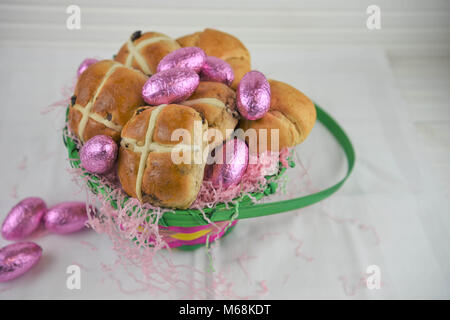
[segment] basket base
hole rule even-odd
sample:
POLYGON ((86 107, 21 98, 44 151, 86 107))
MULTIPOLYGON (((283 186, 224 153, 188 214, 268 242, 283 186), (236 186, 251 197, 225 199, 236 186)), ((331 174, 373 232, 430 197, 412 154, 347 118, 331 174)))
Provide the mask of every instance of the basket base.
MULTIPOLYGON (((205 246, 205 243, 199 243, 201 244, 188 245, 184 245, 174 248, 182 251, 193 251, 205 246)), ((216 240, 217 240, 224 237, 230 233, 235 227, 235 224, 234 224, 226 230, 224 234, 219 238, 215 239, 216 240)))

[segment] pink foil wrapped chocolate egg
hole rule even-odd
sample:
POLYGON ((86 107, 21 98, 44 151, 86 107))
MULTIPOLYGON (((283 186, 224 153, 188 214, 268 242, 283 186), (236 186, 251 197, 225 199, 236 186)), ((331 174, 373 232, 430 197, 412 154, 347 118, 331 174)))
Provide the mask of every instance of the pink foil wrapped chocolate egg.
POLYGON ((91 65, 99 61, 99 60, 92 58, 88 58, 84 60, 83 60, 79 67, 77 71, 77 77, 81 77, 79 76, 91 65))
POLYGON ((228 63, 221 59, 212 56, 208 56, 201 70, 200 74, 200 78, 202 81, 206 81, 221 82, 230 86, 234 79, 234 73, 232 67, 228 63))
POLYGON ((10 210, 2 225, 1 232, 4 239, 11 240, 20 240, 29 236, 38 228, 42 218, 47 208, 46 203, 40 198, 34 197, 30 197, 21 201, 10 210))
POLYGON ((30 242, 22 242, 11 244, 0 249, 0 282, 4 282, 12 280, 22 275, 38 263, 42 255, 42 248, 37 244, 30 242))
POLYGON ((186 68, 191 69, 197 73, 199 72, 204 64, 206 59, 206 55, 204 51, 200 48, 196 47, 185 47, 176 50, 166 55, 159 63, 157 67, 157 72, 159 72, 175 68, 186 68))
POLYGON ((86 169, 89 172, 96 174, 103 174, 107 173, 114 167, 118 152, 118 147, 115 141, 111 137, 104 135, 97 135, 88 140, 82 147, 80 151, 80 158, 82 167, 86 169))
POLYGON ((237 108, 241 116, 249 120, 256 120, 261 118, 266 114, 270 107, 271 93, 269 84, 265 76, 261 72, 255 71, 250 71, 244 75, 239 84, 237 90, 237 108))
POLYGON ((43 221, 44 219, 45 228, 50 231, 59 234, 65 234, 74 232, 83 229, 88 219, 86 204, 82 202, 64 202, 54 206, 47 211, 44 216, 43 221))
POLYGON ((248 163, 249 152, 246 144, 244 141, 237 139, 233 139, 226 142, 220 147, 216 149, 214 157, 216 162, 213 164, 208 164, 205 169, 205 180, 211 182, 214 187, 221 187, 224 189, 237 184, 241 181, 242 177, 246 170, 248 163))
POLYGON ((182 101, 187 99, 195 90, 198 86, 200 81, 198 74, 193 70, 185 68, 174 68, 172 69, 166 70, 155 74, 147 80, 143 87, 142 92, 143 99, 149 104, 154 106, 164 104, 168 104, 182 101))

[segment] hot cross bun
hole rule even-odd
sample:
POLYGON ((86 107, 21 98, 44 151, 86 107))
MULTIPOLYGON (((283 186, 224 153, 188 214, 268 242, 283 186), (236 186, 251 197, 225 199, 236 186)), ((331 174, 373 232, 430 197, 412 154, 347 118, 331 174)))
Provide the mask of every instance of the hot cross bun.
POLYGON ((76 86, 69 110, 68 123, 71 130, 83 143, 94 136, 103 134, 112 137, 114 140, 119 141, 122 128, 131 117, 136 109, 138 107, 144 104, 141 94, 142 87, 148 78, 141 71, 126 67, 120 63, 109 60, 103 60, 90 66, 81 74, 76 86))
POLYGON ((127 66, 140 70, 144 73, 149 76, 156 73, 158 64, 162 58, 172 51, 180 48, 180 45, 173 39, 162 33, 156 32, 149 32, 143 33, 140 31, 136 31, 121 48, 115 58, 115 60, 127 66))
POLYGON ((215 129, 219 130, 222 136, 221 140, 217 139, 213 140, 210 147, 213 148, 222 144, 223 141, 230 137, 238 122, 238 113, 236 110, 236 95, 233 89, 222 83, 214 82, 202 81, 199 85, 194 93, 185 101, 180 103, 181 104, 190 106, 200 113, 207 120, 209 128, 215 129))
POLYGON ((316 110, 313 102, 304 94, 295 88, 285 83, 274 80, 269 80, 271 95, 270 109, 261 119, 255 120, 249 120, 242 118, 237 126, 244 130, 252 129, 256 130, 258 139, 260 137, 259 130, 263 129, 267 130, 267 146, 262 148, 258 141, 258 154, 267 150, 276 151, 272 145, 271 130, 277 128, 279 136, 279 150, 288 147, 292 147, 301 143, 306 139, 313 127, 316 120, 316 110))
POLYGON ((199 113, 192 108, 185 106, 172 104, 153 107, 143 107, 138 109, 123 129, 118 161, 118 174, 122 187, 127 194, 144 202, 157 206, 185 209, 189 207, 195 200, 202 184, 204 168, 206 163, 203 159, 203 151, 207 146, 203 139, 203 135, 208 128, 207 121, 202 118, 199 113), (176 129, 185 129, 191 138, 190 142, 183 139, 173 139, 172 135, 176 129), (177 163, 172 157, 172 152, 182 156, 186 153, 190 154, 190 161, 186 163, 181 162, 177 163), (195 161, 195 156, 200 154, 200 158, 195 161))
POLYGON ((207 55, 217 57, 229 63, 234 72, 234 80, 231 85, 232 88, 236 89, 238 84, 243 76, 251 69, 250 53, 241 41, 235 37, 227 33, 213 29, 208 28, 203 31, 184 36, 177 39, 178 42, 182 47, 195 46, 199 47, 204 50, 207 55))

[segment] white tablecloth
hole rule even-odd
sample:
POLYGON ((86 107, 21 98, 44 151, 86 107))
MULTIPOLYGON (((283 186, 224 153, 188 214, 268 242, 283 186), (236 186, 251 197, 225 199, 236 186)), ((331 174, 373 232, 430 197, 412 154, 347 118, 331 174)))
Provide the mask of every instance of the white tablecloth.
MULTIPOLYGON (((396 89, 387 59, 382 51, 371 48, 324 48, 305 51, 280 49, 267 46, 252 47, 254 68, 262 71, 269 77, 290 83, 303 91, 337 119, 345 128, 356 148, 357 160, 354 173, 339 192, 322 203, 294 212, 243 221, 212 251, 214 272, 208 272, 209 259, 204 249, 191 252, 172 251, 170 258, 175 265, 187 265, 202 271, 196 278, 207 287, 215 281, 222 280, 229 285, 229 295, 221 296, 212 292, 191 296, 212 298, 245 297, 266 299, 331 298, 450 298, 449 207, 448 195, 438 189, 436 179, 428 170, 429 156, 420 152, 418 141, 408 119, 408 112, 396 89), (376 264, 381 270, 381 289, 368 290, 365 283, 366 268, 376 264)), ((73 76, 80 61, 89 56, 109 58, 114 52, 92 49, 22 48, 0 47, 0 94, 2 101, 0 124, 1 175, 0 190, 0 220, 4 218, 11 207, 25 196, 41 196, 50 206, 62 201, 83 200, 85 196, 70 179, 66 152, 61 139, 64 110, 41 114, 45 107, 62 98, 61 89, 73 76)), ((30 238, 43 247, 44 255, 39 264, 23 277, 0 285, 0 298, 181 298, 190 292, 188 286, 155 295, 150 293, 138 280, 143 278, 138 268, 132 270, 133 276, 126 273, 121 265, 113 266, 117 257, 108 238, 88 230, 67 236, 43 235, 30 238), (81 266, 81 290, 70 290, 66 287, 67 267, 73 264, 81 266)), ((331 185, 345 174, 346 162, 343 153, 323 127, 318 123, 306 142, 296 149, 302 164, 289 171, 291 179, 286 195, 278 195, 280 199, 299 195, 331 185), (308 172, 299 183, 295 178, 303 173, 302 165, 308 172)), ((10 243, 0 238, 1 247, 10 243)))

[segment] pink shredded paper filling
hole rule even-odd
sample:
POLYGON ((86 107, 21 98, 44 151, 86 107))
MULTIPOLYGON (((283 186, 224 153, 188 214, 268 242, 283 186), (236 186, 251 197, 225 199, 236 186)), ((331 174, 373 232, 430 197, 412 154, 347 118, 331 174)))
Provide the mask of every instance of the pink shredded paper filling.
MULTIPOLYGON (((172 209, 157 207, 147 203, 141 203, 136 199, 127 196, 121 187, 117 175, 117 167, 108 174, 102 176, 94 175, 89 175, 81 168, 70 168, 72 178, 86 194, 87 200, 86 204, 89 214, 87 225, 100 234, 105 234, 111 239, 114 249, 117 253, 117 262, 111 266, 102 263, 102 268, 110 279, 117 283, 119 289, 125 293, 131 293, 143 291, 153 294, 187 292, 182 298, 190 299, 197 298, 203 299, 212 297, 221 298, 241 299, 254 298, 266 293, 267 289, 262 282, 263 292, 256 290, 253 296, 240 296, 234 292, 234 284, 229 281, 222 272, 204 272, 187 265, 174 265, 169 256, 171 252, 171 246, 165 234, 164 228, 159 226, 159 221, 164 214, 172 209), (114 275, 113 271, 117 266, 121 266, 129 277, 133 279, 140 288, 132 290, 126 289, 118 278, 114 275), (93 183, 105 187, 103 192, 95 194, 88 190, 87 183, 93 183), (137 277, 131 270, 132 266, 140 269, 144 277, 137 277), (117 205, 113 208, 110 199, 115 199, 117 205), (211 279, 209 283, 205 284, 205 277, 211 279), (97 207, 97 210, 89 210, 90 206, 97 207), (159 249, 167 249, 158 254, 159 249)), ((268 182, 265 176, 277 174, 280 165, 287 167, 287 159, 291 150, 285 149, 278 153, 265 153, 250 160, 246 171, 240 183, 225 190, 214 188, 210 182, 203 182, 197 198, 191 207, 200 211, 206 221, 218 229, 206 237, 206 249, 212 265, 214 259, 210 252, 220 244, 216 240, 231 226, 235 224, 239 213, 224 227, 223 223, 213 223, 204 212, 203 208, 212 208, 220 203, 231 203, 241 196, 264 191, 268 182)), ((46 112, 59 107, 66 107, 71 98, 66 98, 50 106, 46 112)), ((80 149, 81 143, 71 131, 67 130, 66 135, 72 139, 80 149)), ((73 85, 64 89, 63 94, 69 96, 73 91, 73 85)))
POLYGON ((229 203, 241 195, 245 194, 251 197, 250 193, 263 192, 267 184, 266 176, 275 174, 278 170, 279 161, 284 167, 288 167, 287 158, 289 156, 290 150, 286 148, 279 153, 274 153, 266 152, 259 155, 250 155, 249 163, 240 183, 225 189, 220 188, 214 188, 211 182, 207 181, 203 181, 201 188, 196 200, 190 207, 196 209, 207 208, 211 208, 215 206, 219 203, 229 203))
MULTIPOLYGON (((127 196, 120 186, 116 168, 106 175, 89 175, 81 168, 70 169, 74 181, 81 186, 90 183, 97 184, 105 190, 95 195, 87 191, 89 203, 98 202, 100 210, 90 213, 88 224, 99 233, 114 234, 120 234, 121 237, 134 242, 140 247, 151 247, 155 250, 169 247, 165 237, 161 235, 158 223, 164 213, 173 210, 168 208, 157 207, 147 203, 142 203, 137 199, 127 196), (110 199, 114 199, 118 205, 114 209, 111 205, 110 199)), ((251 193, 264 191, 268 182, 266 176, 277 173, 279 164, 287 163, 286 157, 290 154, 287 149, 279 153, 265 153, 258 156, 249 165, 239 184, 224 189, 213 187, 209 181, 203 181, 199 194, 190 208, 199 210, 207 222, 215 226, 205 213, 203 208, 212 208, 221 203, 229 204, 242 195, 247 195, 251 198, 251 193)), ((69 131, 67 135, 79 145, 79 141, 69 131)), ((218 228, 217 233, 223 233, 223 228, 218 228)), ((213 234, 211 239, 219 238, 213 234)))

